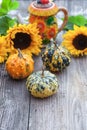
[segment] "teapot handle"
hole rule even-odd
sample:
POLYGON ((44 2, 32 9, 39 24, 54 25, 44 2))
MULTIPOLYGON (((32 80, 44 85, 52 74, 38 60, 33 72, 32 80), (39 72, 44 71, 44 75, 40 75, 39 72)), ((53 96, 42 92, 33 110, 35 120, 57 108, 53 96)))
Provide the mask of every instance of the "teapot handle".
POLYGON ((59 8, 58 13, 61 11, 64 13, 64 19, 62 24, 58 29, 58 33, 63 29, 66 24, 68 20, 68 11, 64 8, 59 8))

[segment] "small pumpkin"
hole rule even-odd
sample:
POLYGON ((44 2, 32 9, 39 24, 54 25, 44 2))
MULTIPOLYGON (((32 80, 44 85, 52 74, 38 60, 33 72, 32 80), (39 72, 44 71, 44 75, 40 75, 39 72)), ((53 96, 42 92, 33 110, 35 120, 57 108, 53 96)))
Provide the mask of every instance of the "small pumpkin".
POLYGON ((31 94, 32 95, 35 97, 42 98, 44 98, 52 95, 56 93, 59 86, 58 81, 55 75, 50 72, 45 70, 44 72, 42 71, 38 71, 33 73, 29 76, 28 77, 26 83, 27 88, 31 94))
POLYGON ((67 67, 68 66, 69 66, 71 60, 70 59, 70 55, 68 51, 68 50, 61 46, 58 47, 55 41, 53 41, 49 44, 48 44, 45 50, 42 54, 42 60, 45 67, 49 70, 54 72, 58 71, 57 72, 61 71, 67 67))
POLYGON ((22 52, 18 49, 18 53, 16 54, 14 54, 10 56, 9 57, 6 62, 6 69, 9 75, 14 79, 21 79, 25 78, 31 74, 33 72, 34 68, 34 62, 32 58, 32 57, 27 54, 20 53, 22 52))

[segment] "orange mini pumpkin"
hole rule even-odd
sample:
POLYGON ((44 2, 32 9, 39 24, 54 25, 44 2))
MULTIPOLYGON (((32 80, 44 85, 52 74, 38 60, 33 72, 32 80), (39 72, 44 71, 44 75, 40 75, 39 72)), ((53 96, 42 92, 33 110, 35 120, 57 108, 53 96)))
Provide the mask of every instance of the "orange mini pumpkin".
POLYGON ((26 54, 22 54, 20 50, 18 48, 18 54, 14 54, 10 56, 9 57, 6 62, 6 69, 9 75, 14 79, 21 79, 25 78, 31 74, 33 72, 34 68, 34 62, 31 56, 30 56, 26 54))

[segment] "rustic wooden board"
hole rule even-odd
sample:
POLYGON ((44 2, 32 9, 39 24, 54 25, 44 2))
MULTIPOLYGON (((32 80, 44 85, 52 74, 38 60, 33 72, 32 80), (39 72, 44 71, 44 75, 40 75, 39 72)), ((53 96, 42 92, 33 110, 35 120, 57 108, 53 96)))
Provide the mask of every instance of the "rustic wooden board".
MULTIPOLYGON (((26 79, 24 80, 19 81, 13 80, 9 77, 4 68, 4 64, 0 65, 0 130, 87 130, 87 69, 87 57, 83 57, 81 58, 72 58, 72 60, 70 66, 61 73, 57 74, 56 75, 59 81, 60 86, 58 92, 54 95, 48 98, 44 99, 37 99, 31 96, 28 92, 25 85, 26 79)), ((67 8, 69 12, 69 14, 76 14, 80 13, 86 15, 87 15, 87 1, 85 0, 56 0, 56 2, 59 6, 63 6, 67 8)), ((35 63, 35 71, 41 70, 42 66, 41 56, 37 56, 39 57, 34 57, 35 63)), ((26 0, 28 1, 19 0, 20 2, 20 9, 19 9, 24 15, 24 10, 28 7, 28 3, 31 1, 26 0)), ((62 35, 63 31, 58 36, 57 40, 60 45, 62 40, 62 35)), ((59 13, 58 17, 62 17, 60 15, 59 13)))
POLYGON ((0 87, 0 130, 24 130, 24 129, 26 130, 28 126, 28 121, 29 117, 28 113, 29 113, 30 100, 30 96, 27 90, 26 89, 25 84, 25 80, 19 81, 12 80, 7 74, 5 70, 4 69, 4 65, 2 67, 0 66, 1 70, 0 68, 0 78, 1 82, 0 87))

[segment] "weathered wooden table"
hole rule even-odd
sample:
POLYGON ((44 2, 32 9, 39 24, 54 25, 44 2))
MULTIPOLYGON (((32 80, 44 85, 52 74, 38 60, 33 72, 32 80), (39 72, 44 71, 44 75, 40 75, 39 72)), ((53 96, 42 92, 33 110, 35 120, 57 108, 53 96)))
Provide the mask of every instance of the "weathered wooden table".
MULTIPOLYGON (((60 86, 58 91, 57 94, 45 99, 37 99, 31 96, 27 90, 25 85, 26 79, 24 80, 19 81, 13 80, 8 76, 4 68, 4 64, 0 64, 0 130, 87 130, 87 57, 83 57, 81 58, 72 58, 72 62, 71 62, 70 66, 61 73, 57 75, 59 82, 60 86)), ((87 15, 87 0, 56 0, 56 2, 59 6, 63 6, 67 8, 70 15, 81 14, 85 16, 87 15)), ((20 8, 19 10, 22 14, 27 13, 27 8, 29 4, 31 1, 25 1, 20 0, 20 8)), ((35 71, 40 70, 42 66, 42 62, 40 56, 34 58, 35 60, 35 71)), ((62 35, 63 31, 59 34, 59 38, 58 40, 59 44, 61 43, 62 39, 62 35)))

